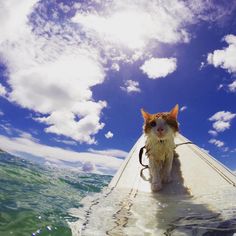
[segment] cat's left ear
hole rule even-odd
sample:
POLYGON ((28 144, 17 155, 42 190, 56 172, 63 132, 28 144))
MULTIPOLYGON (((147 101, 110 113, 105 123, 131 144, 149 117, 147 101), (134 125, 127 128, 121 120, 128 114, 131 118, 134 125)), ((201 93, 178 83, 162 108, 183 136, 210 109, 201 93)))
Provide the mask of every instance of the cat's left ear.
POLYGON ((177 103, 174 108, 170 111, 170 116, 175 119, 177 119, 179 109, 179 105, 177 103))

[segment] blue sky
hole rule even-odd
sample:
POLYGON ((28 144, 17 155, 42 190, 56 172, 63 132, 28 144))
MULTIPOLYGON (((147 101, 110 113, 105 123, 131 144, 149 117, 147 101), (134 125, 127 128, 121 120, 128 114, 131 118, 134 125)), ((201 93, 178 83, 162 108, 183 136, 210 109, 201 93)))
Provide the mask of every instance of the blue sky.
POLYGON ((232 169, 236 170, 236 96, 236 1, 182 1, 176 0, 168 1, 153 1, 139 0, 129 3, 123 0, 109 1, 66 1, 10 0, 0 4, 0 24, 1 28, 0 47, 0 147, 12 153, 57 166, 67 166, 76 170, 86 170, 102 173, 113 174, 137 139, 141 134, 143 121, 140 114, 140 107, 152 113, 170 110, 177 102, 180 106, 179 120, 181 133, 232 169))

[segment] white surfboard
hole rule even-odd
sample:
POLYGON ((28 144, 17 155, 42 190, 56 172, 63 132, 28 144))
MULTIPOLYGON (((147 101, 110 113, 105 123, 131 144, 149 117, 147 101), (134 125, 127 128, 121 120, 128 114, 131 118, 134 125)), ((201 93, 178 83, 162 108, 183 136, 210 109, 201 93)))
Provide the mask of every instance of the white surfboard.
MULTIPOLYGON (((91 197, 87 197, 83 200, 84 207, 80 209, 71 209, 71 214, 80 218, 77 222, 70 223, 73 236, 84 235, 98 236, 109 235, 115 236, 132 235, 136 236, 147 235, 204 235, 233 235, 236 231, 236 176, 226 167, 200 148, 193 144, 189 144, 178 146, 176 150, 180 157, 174 159, 172 174, 173 181, 169 184, 164 185, 162 190, 157 193, 152 193, 149 180, 149 169, 144 170, 141 177, 140 172, 143 167, 140 165, 138 156, 140 148, 144 145, 145 139, 142 135, 134 146, 107 188, 101 193, 91 197)), ((175 140, 176 144, 190 141, 178 133, 175 140)))

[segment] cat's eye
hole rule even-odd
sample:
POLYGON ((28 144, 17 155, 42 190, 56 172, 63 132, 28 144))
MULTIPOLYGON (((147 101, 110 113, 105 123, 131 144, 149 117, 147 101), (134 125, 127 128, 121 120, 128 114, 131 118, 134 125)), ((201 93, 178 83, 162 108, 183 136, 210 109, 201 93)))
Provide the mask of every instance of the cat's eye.
POLYGON ((157 126, 156 125, 156 123, 157 122, 154 121, 150 122, 150 126, 153 127, 157 126))

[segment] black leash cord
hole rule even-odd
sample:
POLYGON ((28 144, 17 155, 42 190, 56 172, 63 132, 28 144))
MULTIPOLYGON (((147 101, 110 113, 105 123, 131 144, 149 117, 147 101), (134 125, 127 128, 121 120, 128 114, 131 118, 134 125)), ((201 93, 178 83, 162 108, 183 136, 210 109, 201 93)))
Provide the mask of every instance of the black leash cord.
POLYGON ((139 154, 139 163, 145 168, 149 168, 149 166, 142 163, 142 160, 143 150, 147 148, 144 146, 140 149, 139 154))
MULTIPOLYGON (((144 164, 143 165, 142 158, 143 154, 143 150, 147 148, 144 146, 140 149, 139 154, 139 162, 144 168, 143 169, 149 168, 149 166, 144 164)), ((180 146, 186 144, 194 144, 192 142, 188 141, 189 142, 180 143, 175 145, 175 149, 180 146)))
POLYGON ((182 143, 180 143, 175 145, 175 149, 179 146, 186 144, 194 144, 190 141, 182 143))

